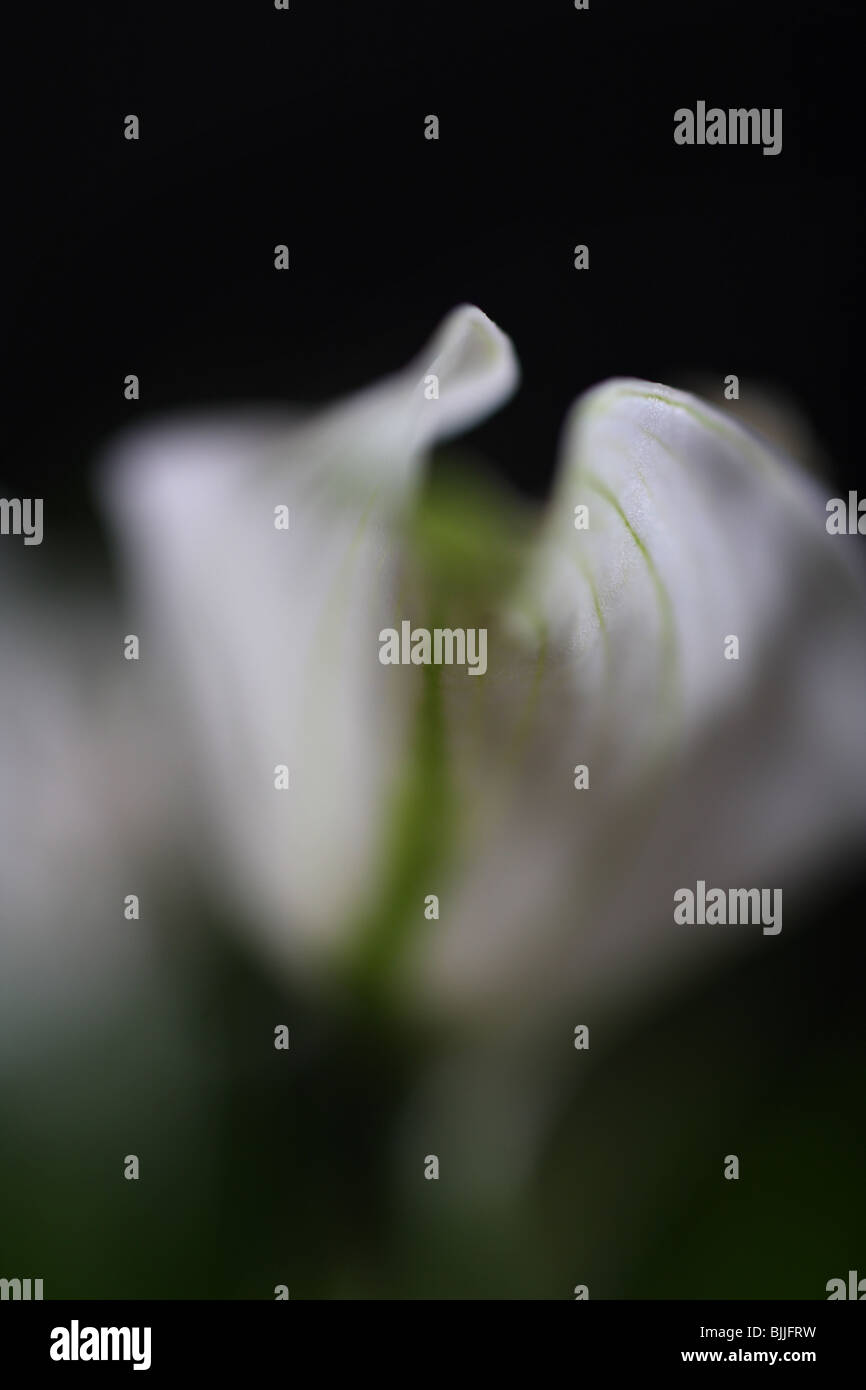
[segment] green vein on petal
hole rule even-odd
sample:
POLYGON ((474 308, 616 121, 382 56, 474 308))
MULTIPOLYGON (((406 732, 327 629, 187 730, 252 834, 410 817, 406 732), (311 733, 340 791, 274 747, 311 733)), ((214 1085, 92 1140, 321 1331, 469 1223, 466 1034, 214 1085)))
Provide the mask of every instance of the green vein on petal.
MULTIPOLYGON (((655 391, 643 391, 622 387, 611 393, 614 398, 630 398, 657 402, 675 410, 679 410, 739 452, 747 454, 765 472, 770 471, 767 457, 756 447, 744 426, 738 425, 734 428, 727 425, 718 417, 700 409, 695 404, 655 391)), ((609 407, 605 404, 599 408, 606 411, 609 407)))
POLYGON ((662 699, 672 697, 675 687, 675 678, 677 663, 677 643, 672 602, 647 545, 637 532, 627 516, 620 502, 608 486, 588 469, 584 474, 585 481, 591 489, 605 499, 619 517, 635 544, 646 566, 657 598, 660 616, 662 649, 660 653, 661 691, 662 699))

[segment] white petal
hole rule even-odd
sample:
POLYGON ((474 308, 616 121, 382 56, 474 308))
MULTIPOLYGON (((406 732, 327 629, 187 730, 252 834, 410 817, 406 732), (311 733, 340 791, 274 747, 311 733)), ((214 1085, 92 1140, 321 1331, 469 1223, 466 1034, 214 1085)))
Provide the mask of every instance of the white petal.
MULTIPOLYGON (((534 730, 482 822, 446 918, 417 967, 416 988, 455 1009, 539 992, 594 1002, 678 969, 733 942, 772 945, 757 926, 686 928, 673 923, 673 893, 677 887, 782 887, 789 924, 804 904, 808 876, 828 858, 853 852, 866 824, 866 621, 862 578, 849 539, 826 534, 825 493, 798 468, 716 410, 683 393, 637 381, 615 380, 584 395, 568 420, 557 486, 527 584, 514 607, 515 628, 525 641, 537 641, 539 682, 533 696, 534 730), (579 763, 590 767, 590 789, 574 790, 571 770, 579 763), (589 507, 590 530, 574 530, 574 507, 589 507), (740 660, 725 660, 725 638, 738 637, 740 660)), ((507 720, 490 713, 487 744, 464 743, 458 762, 467 786, 499 773, 507 720)), ((519 690, 520 660, 501 657, 519 690)), ((523 690, 530 691, 532 672, 523 670, 523 690)))
POLYGON ((123 621, 92 593, 38 588, 29 581, 32 568, 16 563, 8 552, 0 564, 0 649, 4 653, 0 692, 0 944, 0 1034, 0 1068, 16 1065, 15 1033, 47 1043, 56 1030, 73 1021, 92 1020, 94 1009, 119 1008, 154 964, 151 937, 124 920, 124 897, 137 892, 147 908, 153 861, 166 852, 172 836, 171 805, 141 718, 141 707, 122 654, 123 621))
POLYGON ((324 947, 340 935, 374 891, 381 867, 383 812, 404 756, 417 688, 417 669, 383 668, 379 663, 379 631, 413 615, 403 611, 404 523, 419 480, 424 454, 434 441, 475 423, 508 396, 517 381, 517 365, 510 342, 481 311, 466 305, 449 315, 427 349, 404 371, 306 420, 204 420, 145 432, 122 443, 105 474, 108 504, 146 616, 143 656, 168 704, 178 699, 188 751, 182 769, 190 790, 189 812, 207 873, 282 956, 305 939, 324 947), (274 529, 274 507, 290 507, 290 531, 274 529), (290 791, 274 790, 274 768, 289 767, 290 791), (429 399, 432 374, 438 378, 438 397, 429 399))

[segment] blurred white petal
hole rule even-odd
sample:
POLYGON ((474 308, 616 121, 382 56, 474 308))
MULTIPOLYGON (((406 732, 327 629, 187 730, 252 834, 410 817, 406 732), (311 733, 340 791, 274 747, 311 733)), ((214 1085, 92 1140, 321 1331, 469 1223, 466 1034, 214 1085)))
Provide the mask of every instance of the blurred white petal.
POLYGON ((773 947, 757 926, 687 928, 673 923, 673 892, 682 886, 783 887, 789 924, 794 924, 812 870, 855 849, 866 826, 866 614, 860 571, 847 538, 826 535, 824 494, 798 467, 711 407, 663 386, 617 379, 582 396, 568 421, 557 485, 526 584, 511 609, 512 627, 532 659, 505 652, 491 669, 487 715, 469 737, 454 717, 462 793, 499 779, 464 853, 442 920, 415 964, 416 991, 457 1012, 529 997, 565 1000, 597 1007, 612 991, 619 997, 734 944, 773 947), (519 727, 520 698, 532 718, 515 757, 504 758, 519 727), (574 765, 589 765, 590 789, 573 789, 574 765), (574 530, 574 507, 589 507, 590 530, 574 530), (740 660, 724 659, 728 635, 739 637, 740 660))
POLYGON ((450 314, 426 350, 405 371, 301 422, 254 420, 187 422, 146 431, 121 443, 105 474, 105 494, 143 613, 143 663, 172 703, 177 699, 185 748, 178 756, 179 781, 186 783, 191 830, 212 880, 279 956, 328 947, 374 891, 383 867, 383 811, 403 762, 419 684, 417 668, 382 670, 377 633, 403 619, 405 527, 426 451, 435 441, 472 425, 504 400, 517 382, 517 365, 510 342, 480 311, 466 305, 450 314), (290 791, 274 791, 274 766, 289 767, 290 791), (274 529, 274 507, 290 508, 290 531, 274 529), (438 399, 425 388, 437 376, 438 399))
POLYGON ((808 418, 794 398, 774 385, 753 380, 741 381, 739 396, 732 400, 724 400, 724 373, 697 372, 687 369, 676 374, 676 385, 687 393, 716 405, 726 417, 734 419, 758 434, 775 448, 816 475, 830 474, 832 462, 808 418))
POLYGON ((124 896, 140 894, 145 915, 152 910, 151 874, 155 861, 164 855, 172 834, 170 789, 161 781, 154 746, 147 741, 143 708, 122 653, 122 618, 94 593, 65 589, 62 594, 31 582, 33 552, 20 560, 7 552, 0 567, 0 649, 4 653, 0 690, 0 1019, 6 1042, 0 1057, 14 1063, 17 1055, 9 1040, 19 1028, 30 1033, 29 1055, 39 1041, 48 1044, 65 1022, 86 1019, 93 1007, 121 1009, 129 991, 153 962, 151 932, 124 918, 124 896), (44 1019, 34 1035, 33 1018, 44 1019))

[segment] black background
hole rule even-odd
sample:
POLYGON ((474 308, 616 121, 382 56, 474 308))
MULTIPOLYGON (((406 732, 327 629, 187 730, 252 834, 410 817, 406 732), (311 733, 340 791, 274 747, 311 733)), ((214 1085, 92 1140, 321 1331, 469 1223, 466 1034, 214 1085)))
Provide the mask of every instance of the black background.
POLYGON ((179 5, 149 2, 35 8, 7 31, 12 100, 7 125, 7 275, 5 484, 23 480, 75 515, 88 505, 82 482, 95 449, 131 418, 176 405, 245 401, 310 402, 356 387, 412 357, 445 312, 462 300, 476 302, 512 335, 524 369, 523 390, 476 441, 520 488, 540 495, 549 484, 563 412, 581 389, 613 373, 676 383, 685 368, 739 374, 742 392, 759 379, 787 388, 805 408, 831 455, 840 487, 861 473, 853 422, 859 388, 854 357, 862 265, 860 77, 854 3, 621 3, 597 0, 583 13, 568 0, 332 3, 294 0, 286 13, 267 0, 179 5), (783 151, 772 158, 756 147, 679 148, 673 142, 673 111, 702 99, 710 105, 784 108, 783 151), (141 376, 142 400, 134 406, 121 393, 126 372, 141 376), (575 272, 572 247, 590 245, 590 273, 575 272), (289 244, 292 270, 274 271, 273 246, 289 244), (123 139, 123 117, 141 118, 140 142, 123 139), (424 140, 424 117, 440 117, 440 141, 424 140))

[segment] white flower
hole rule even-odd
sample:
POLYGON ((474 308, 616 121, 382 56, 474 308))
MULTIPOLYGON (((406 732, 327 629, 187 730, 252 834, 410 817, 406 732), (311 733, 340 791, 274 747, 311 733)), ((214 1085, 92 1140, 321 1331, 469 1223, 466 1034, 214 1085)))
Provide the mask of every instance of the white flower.
MULTIPOLYGON (((227 866, 240 912, 267 933, 280 955, 304 940, 324 948, 374 885, 371 876, 384 855, 382 806, 406 754, 411 709, 404 679, 388 681, 378 659, 377 632, 392 618, 394 595, 401 578, 403 528, 418 485, 424 453, 433 441, 472 424, 502 400, 517 377, 510 343, 477 310, 452 313, 423 357, 399 375, 306 422, 258 428, 212 421, 147 434, 131 444, 111 484, 112 509, 145 597, 144 658, 168 692, 177 686, 188 700, 190 816, 207 817, 212 837, 203 842, 206 868, 217 878, 227 866), (289 766, 292 791, 282 798, 274 792, 274 766, 289 766), (289 506, 290 532, 276 530, 274 508, 289 506), (424 378, 436 373, 440 399, 426 400, 424 378)), ((196 819, 194 837, 206 832, 196 819)))
POLYGON ((85 584, 59 592, 33 579, 33 556, 6 550, 0 558, 0 648, 3 666, 0 682, 0 994, 0 1070, 21 1068, 21 1038, 27 1036, 27 1055, 73 1023, 90 1025, 93 1006, 122 1008, 156 962, 149 933, 137 931, 124 918, 124 899, 131 893, 142 894, 156 863, 163 861, 173 832, 171 794, 141 737, 147 731, 147 714, 122 655, 122 620, 111 604, 85 584))
MULTIPOLYGON (((348 964, 396 986, 400 998, 472 1015, 518 997, 551 1004, 669 976, 720 944, 760 938, 760 928, 689 929, 673 924, 673 892, 682 885, 783 886, 792 920, 808 873, 853 845, 866 824, 866 606, 850 549, 823 529, 824 498, 799 468, 718 411, 681 392, 632 380, 610 381, 580 397, 566 426, 556 487, 512 582, 497 591, 425 563, 422 474, 432 444, 477 422, 509 395, 518 377, 510 342, 478 309, 462 307, 407 370, 311 417, 181 421, 122 440, 104 476, 108 508, 141 610, 142 658, 161 698, 160 732, 195 850, 212 885, 275 960, 291 969, 348 964), (447 627, 473 627, 481 614, 491 630, 487 675, 380 665, 378 632, 439 615, 447 627), (440 895, 440 920, 424 918, 426 895, 440 895), (290 790, 274 791, 274 768, 289 767, 290 790), (589 767, 590 788, 574 789, 575 765, 589 767), (290 530, 275 529, 276 507, 290 507, 290 530), (575 506, 588 507, 589 529, 575 530, 575 506), (739 639, 739 660, 724 657, 729 636, 739 639)), ((468 526, 491 527, 491 514, 469 510, 452 523, 468 526)), ((445 555, 460 553, 445 516, 445 555)))

